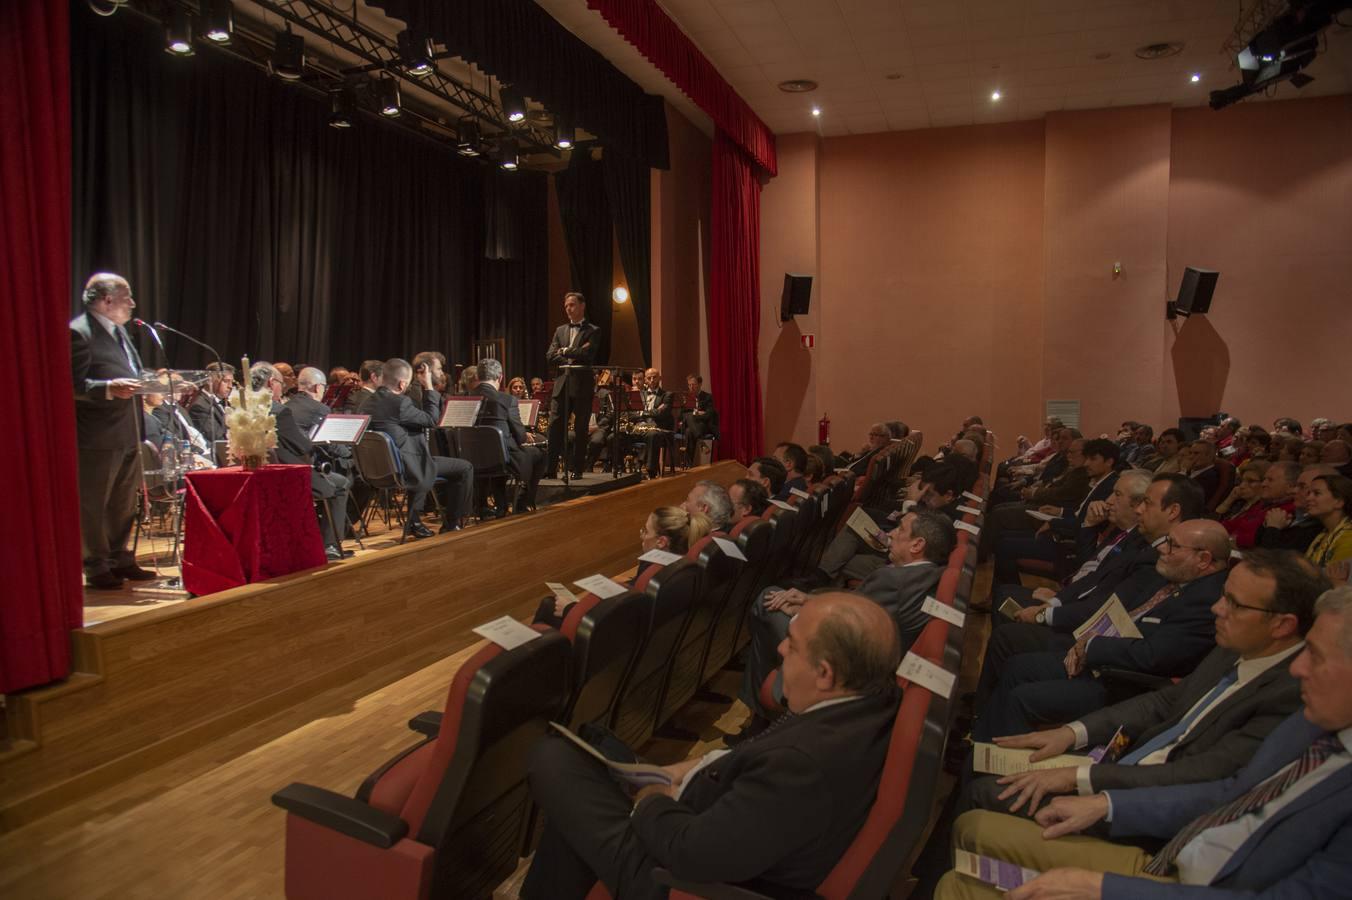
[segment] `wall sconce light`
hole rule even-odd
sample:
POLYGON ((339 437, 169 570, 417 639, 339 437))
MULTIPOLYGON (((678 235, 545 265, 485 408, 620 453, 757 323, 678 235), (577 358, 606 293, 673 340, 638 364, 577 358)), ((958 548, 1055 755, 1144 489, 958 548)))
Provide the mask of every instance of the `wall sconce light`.
POLYGON ((626 287, 622 286, 618 286, 613 289, 612 296, 615 303, 620 304, 626 303, 629 299, 629 293, 626 287))

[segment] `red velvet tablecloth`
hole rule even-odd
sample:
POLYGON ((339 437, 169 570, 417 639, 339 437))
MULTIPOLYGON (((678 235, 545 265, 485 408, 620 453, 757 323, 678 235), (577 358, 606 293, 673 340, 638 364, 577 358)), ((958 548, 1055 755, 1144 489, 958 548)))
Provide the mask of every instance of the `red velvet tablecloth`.
POLYGON ((193 472, 186 475, 182 577, 185 589, 198 596, 323 565, 327 562, 312 501, 310 467, 302 465, 268 465, 253 471, 232 467, 193 472))

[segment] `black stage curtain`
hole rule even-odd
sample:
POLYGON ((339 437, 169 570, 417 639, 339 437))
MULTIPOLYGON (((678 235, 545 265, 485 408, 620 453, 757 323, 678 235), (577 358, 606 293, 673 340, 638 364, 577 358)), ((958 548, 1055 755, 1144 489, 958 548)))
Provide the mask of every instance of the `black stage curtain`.
MULTIPOLYGON (((494 171, 374 118, 362 117, 353 130, 330 129, 325 99, 270 78, 254 67, 203 47, 189 60, 164 53, 162 28, 128 15, 100 19, 79 1, 72 8, 73 235, 72 270, 78 285, 92 272, 106 268, 128 276, 138 300, 138 316, 162 320, 211 343, 231 362, 241 355, 328 367, 440 348, 453 361, 467 358, 473 338, 505 337, 517 367, 542 354, 548 339, 546 178, 536 173, 517 173, 509 190, 488 189, 494 171)), ((168 335, 173 365, 184 367, 206 363, 206 353, 168 335)), ((146 361, 160 358, 142 345, 146 361)))
POLYGON ((601 328, 601 345, 595 357, 598 364, 609 363, 612 332, 611 285, 613 273, 613 232, 611 215, 601 163, 593 160, 589 151, 582 148, 573 152, 568 168, 555 174, 555 185, 560 215, 570 263, 572 289, 582 292, 587 301, 587 317, 601 328))
POLYGON ((555 112, 573 116, 573 121, 601 139, 607 147, 656 168, 666 169, 669 165, 667 125, 661 97, 648 94, 595 50, 562 26, 532 0, 374 0, 369 4, 410 25, 422 27, 453 55, 470 62, 555 112))
POLYGON ((652 364, 651 339, 651 223, 650 171, 647 166, 618 154, 606 153, 602 164, 605 186, 621 260, 636 318, 642 356, 645 367, 652 364))

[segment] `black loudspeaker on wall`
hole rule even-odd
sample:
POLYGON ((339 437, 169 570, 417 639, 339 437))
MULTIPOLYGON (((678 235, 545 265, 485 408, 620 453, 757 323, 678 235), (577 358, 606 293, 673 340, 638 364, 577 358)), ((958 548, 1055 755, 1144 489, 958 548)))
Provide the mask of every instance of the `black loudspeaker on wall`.
POLYGON ((806 315, 809 311, 812 283, 813 278, 809 275, 798 275, 786 273, 784 283, 780 313, 781 321, 788 321, 795 315, 806 315))
POLYGON ((1177 300, 1166 303, 1166 314, 1168 319, 1173 319, 1180 315, 1186 318, 1193 314, 1206 314, 1209 310, 1219 274, 1215 271, 1186 267, 1184 272, 1177 300))

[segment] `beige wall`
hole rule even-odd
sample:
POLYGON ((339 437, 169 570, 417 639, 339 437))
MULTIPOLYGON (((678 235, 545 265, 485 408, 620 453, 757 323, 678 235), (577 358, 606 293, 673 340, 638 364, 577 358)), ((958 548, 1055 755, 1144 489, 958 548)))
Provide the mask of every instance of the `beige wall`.
POLYGON ((780 173, 762 193, 762 298, 761 376, 766 388, 766 438, 815 442, 817 418, 829 413, 836 447, 855 446, 871 421, 897 416, 926 431, 929 449, 970 412, 983 415, 1010 449, 1015 434, 1035 432, 1046 399, 1080 399, 1087 432, 1113 431, 1125 417, 1170 425, 1178 415, 1229 409, 1247 420, 1291 415, 1351 417, 1345 386, 1352 378, 1352 359, 1343 349, 1352 252, 1352 98, 1342 97, 1243 105, 1220 112, 1159 106, 1052 114, 1044 121, 820 139, 810 134, 779 137, 780 173), (1164 320, 1164 300, 1176 292, 1184 264, 1222 270, 1211 316, 1171 324, 1164 320), (785 270, 815 274, 812 315, 779 328, 777 310, 785 270), (818 334, 815 351, 798 350, 796 328, 818 334))

